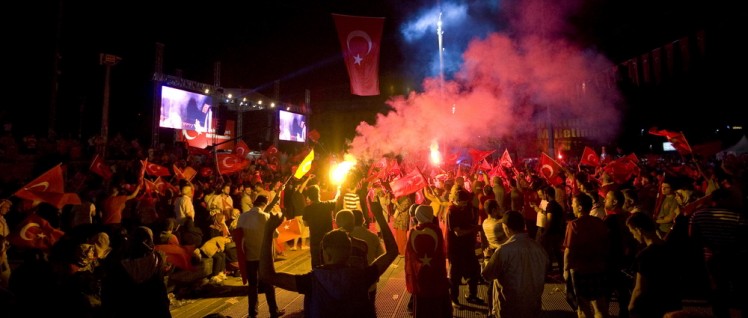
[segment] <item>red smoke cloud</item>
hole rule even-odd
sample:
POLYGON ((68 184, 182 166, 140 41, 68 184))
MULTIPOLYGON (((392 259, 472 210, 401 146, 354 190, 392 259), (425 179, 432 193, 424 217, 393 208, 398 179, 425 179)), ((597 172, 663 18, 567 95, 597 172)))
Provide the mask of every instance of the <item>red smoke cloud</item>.
POLYGON ((614 81, 605 77, 615 65, 600 54, 577 46, 556 35, 568 33, 568 27, 561 24, 567 8, 549 6, 558 4, 546 2, 542 10, 533 2, 523 2, 523 6, 511 7, 504 12, 519 13, 521 18, 511 20, 512 27, 509 32, 492 34, 485 38, 473 40, 463 54, 464 63, 454 78, 441 84, 438 78, 425 79, 423 92, 391 98, 388 102, 394 111, 378 115, 374 126, 363 122, 356 129, 356 136, 350 145, 349 152, 360 159, 373 159, 387 153, 410 153, 427 151, 432 141, 436 140, 443 145, 472 147, 487 149, 487 138, 515 138, 520 135, 535 136, 539 127, 545 127, 549 117, 554 124, 566 120, 579 120, 576 128, 600 131, 603 140, 616 134, 620 123, 620 112, 617 107, 621 98, 614 81))

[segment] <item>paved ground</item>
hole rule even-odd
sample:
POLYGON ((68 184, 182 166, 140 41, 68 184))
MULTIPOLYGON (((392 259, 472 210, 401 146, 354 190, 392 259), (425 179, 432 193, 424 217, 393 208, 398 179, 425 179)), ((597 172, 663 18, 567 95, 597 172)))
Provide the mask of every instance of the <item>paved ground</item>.
MULTIPOLYGON (((247 307, 246 286, 242 286, 240 278, 231 277, 225 281, 223 286, 215 286, 207 285, 200 289, 192 290, 193 296, 187 298, 173 299, 171 312, 174 318, 201 318, 211 313, 220 313, 233 318, 242 318, 247 317, 247 307)), ((409 296, 405 288, 404 258, 398 257, 380 279, 377 297, 377 311, 378 317, 396 318, 401 317, 410 317, 406 309, 409 296)), ((550 282, 546 284, 543 296, 543 318, 548 317, 572 318, 577 316, 565 301, 562 284, 550 282)), ((295 273, 304 273, 309 271, 311 266, 308 250, 286 251, 286 258, 276 262, 276 268, 280 271, 295 273)), ((285 317, 303 317, 303 295, 276 288, 276 296, 279 306, 287 311, 285 317)), ((487 317, 487 307, 470 305, 454 312, 454 317, 487 317)), ((687 303, 688 308, 700 313, 700 317, 711 317, 708 307, 702 302, 687 303)), ((268 317, 268 309, 263 296, 260 294, 259 317, 268 317)), ((487 287, 483 284, 479 288, 479 296, 485 300, 487 287)), ((619 304, 615 302, 611 302, 611 313, 614 318, 619 304)), ((462 303, 466 304, 463 297, 467 290, 467 286, 463 286, 462 297, 462 303)))

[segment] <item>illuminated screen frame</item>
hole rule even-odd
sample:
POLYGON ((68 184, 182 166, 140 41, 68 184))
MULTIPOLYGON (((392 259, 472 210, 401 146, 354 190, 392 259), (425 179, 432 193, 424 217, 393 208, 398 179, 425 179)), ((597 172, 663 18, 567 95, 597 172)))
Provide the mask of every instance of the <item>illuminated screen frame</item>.
POLYGON ((165 128, 180 129, 202 132, 208 132, 213 130, 212 124, 213 120, 212 108, 214 99, 210 96, 184 90, 164 85, 161 86, 161 97, 159 127, 165 128))

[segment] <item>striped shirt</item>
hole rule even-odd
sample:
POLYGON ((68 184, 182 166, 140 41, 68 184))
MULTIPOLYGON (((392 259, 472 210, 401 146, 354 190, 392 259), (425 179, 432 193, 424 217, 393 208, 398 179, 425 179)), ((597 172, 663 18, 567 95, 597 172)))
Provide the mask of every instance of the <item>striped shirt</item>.
POLYGON ((690 219, 692 235, 696 236, 702 243, 704 247, 716 253, 725 252, 736 252, 740 249, 746 249, 745 242, 740 242, 741 231, 744 233, 748 228, 748 218, 737 211, 714 207, 701 210, 695 212, 690 219))
POLYGON ((350 192, 345 194, 343 198, 344 202, 344 208, 350 210, 361 210, 360 205, 360 201, 359 197, 356 193, 352 192, 350 192))

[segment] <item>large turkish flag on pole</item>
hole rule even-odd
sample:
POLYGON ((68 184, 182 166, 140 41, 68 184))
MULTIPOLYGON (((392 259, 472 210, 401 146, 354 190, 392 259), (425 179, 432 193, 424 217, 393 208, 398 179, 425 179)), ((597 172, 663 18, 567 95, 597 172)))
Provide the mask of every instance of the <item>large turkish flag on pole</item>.
POLYGON ((385 19, 380 17, 366 17, 332 14, 338 33, 339 39, 343 53, 343 57, 349 74, 351 90, 351 94, 362 96, 374 96, 380 94, 378 73, 379 69, 380 42, 385 19))

